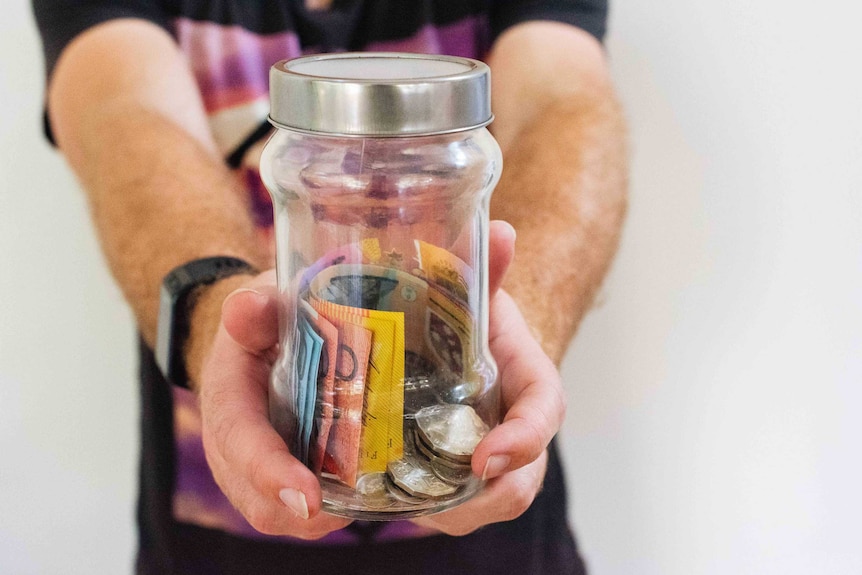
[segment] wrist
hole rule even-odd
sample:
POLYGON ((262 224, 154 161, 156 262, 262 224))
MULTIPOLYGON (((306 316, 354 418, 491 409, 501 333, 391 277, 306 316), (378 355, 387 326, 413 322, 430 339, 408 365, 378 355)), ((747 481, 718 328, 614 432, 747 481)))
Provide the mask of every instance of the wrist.
POLYGON ((200 376, 205 361, 208 355, 221 322, 221 312, 223 303, 229 294, 245 285, 255 276, 249 273, 233 275, 219 280, 211 284, 201 286, 196 289, 189 303, 189 332, 183 348, 183 355, 189 388, 195 391, 199 391, 200 385, 200 376))
POLYGON ((207 349, 217 329, 220 316, 220 307, 213 309, 212 302, 220 303, 229 292, 225 291, 230 285, 217 287, 212 296, 207 288, 235 276, 251 276, 257 273, 251 265, 238 258, 226 256, 211 256, 190 261, 175 268, 166 275, 161 285, 155 356, 160 369, 170 383, 183 387, 189 387, 189 365, 197 376, 201 358, 199 349, 207 349), (192 356, 187 359, 187 351, 193 326, 197 342, 191 346, 192 356), (198 321, 193 325, 192 317, 198 307, 198 321))

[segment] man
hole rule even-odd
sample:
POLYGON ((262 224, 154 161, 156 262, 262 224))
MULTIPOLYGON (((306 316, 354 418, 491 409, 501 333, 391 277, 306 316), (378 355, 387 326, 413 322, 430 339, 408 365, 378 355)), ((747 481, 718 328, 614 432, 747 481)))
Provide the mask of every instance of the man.
POLYGON ((604 0, 541 0, 500 2, 360 0, 224 0, 173 2, 153 0, 34 0, 49 71, 47 110, 50 132, 82 183, 107 261, 136 316, 142 339, 143 450, 141 472, 139 573, 415 572, 420 573, 496 572, 577 573, 583 569, 566 523, 561 469, 552 440, 564 417, 564 396, 556 368, 615 251, 625 203, 624 130, 600 44, 606 14, 604 0), (473 473, 489 480, 483 494, 453 510, 411 522, 355 523, 320 512, 321 496, 315 477, 292 457, 266 419, 266 381, 277 336, 273 274, 234 273, 197 287, 194 299, 175 313, 186 314, 189 328, 182 347, 186 377, 170 386, 155 366, 151 349, 156 344, 160 285, 170 270, 214 255, 240 258, 259 270, 272 268, 271 214, 255 170, 266 113, 266 74, 271 63, 307 52, 342 50, 409 50, 481 57, 492 67, 494 123, 491 128, 504 153, 505 170, 492 200, 492 217, 510 222, 492 225, 492 287, 504 283, 491 302, 491 349, 500 367, 505 412, 503 423, 484 439, 473 456, 473 473))

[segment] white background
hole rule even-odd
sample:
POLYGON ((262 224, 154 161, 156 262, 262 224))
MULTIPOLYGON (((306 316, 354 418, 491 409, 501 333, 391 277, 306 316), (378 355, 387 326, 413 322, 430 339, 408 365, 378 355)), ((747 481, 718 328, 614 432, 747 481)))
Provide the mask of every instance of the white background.
MULTIPOLYGON (((862 391, 862 85, 859 62, 862 46, 850 2, 822 2, 670 0, 660 3, 616 1, 608 44, 615 76, 630 119, 633 155, 631 207, 621 251, 594 313, 586 320, 564 366, 571 406, 562 437, 570 478, 574 524, 594 575, 662 574, 862 574, 858 535, 862 511, 860 449, 862 391)), ((0 512, 0 574, 131 573, 138 417, 133 328, 130 316, 104 268, 81 195, 63 162, 40 138, 41 55, 27 5, 7 2, 0 28, 0 512)))

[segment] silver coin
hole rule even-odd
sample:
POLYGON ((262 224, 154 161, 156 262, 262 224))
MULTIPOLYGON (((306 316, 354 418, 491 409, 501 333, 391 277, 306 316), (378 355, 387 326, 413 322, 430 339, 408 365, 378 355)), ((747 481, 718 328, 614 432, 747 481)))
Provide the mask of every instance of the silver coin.
POLYGON ((422 457, 418 443, 418 437, 416 431, 415 424, 411 421, 405 421, 404 428, 403 453, 402 457, 405 458, 422 457))
POLYGON ((416 452, 417 452, 426 458, 430 460, 438 457, 438 454, 434 452, 432 448, 428 446, 426 442, 422 438, 418 430, 415 430, 413 436, 413 441, 412 443, 416 452))
POLYGON ((476 446, 489 432, 489 428, 472 407, 461 404, 442 404, 425 407, 416 413, 415 418, 419 438, 438 455, 460 463, 469 463, 476 446))
POLYGON ((430 461, 430 465, 433 472, 442 480, 447 483, 458 486, 464 485, 468 483, 472 476, 472 471, 471 467, 452 467, 444 463, 438 458, 430 461))
POLYGON ((416 436, 415 441, 415 446, 418 452, 427 459, 433 472, 441 479, 448 483, 460 486, 466 484, 469 480, 472 474, 472 468, 470 464, 465 464, 456 462, 437 455, 420 439, 416 436))
POLYGON ((410 495, 395 485, 387 475, 385 483, 390 497, 402 502, 413 505, 420 504, 428 499, 424 497, 415 497, 410 495))
POLYGON ((380 508, 388 506, 391 502, 386 484, 386 474, 381 472, 375 473, 368 473, 360 477, 357 481, 355 490, 358 495, 362 497, 362 502, 367 506, 373 508, 380 508))
POLYGON ((410 495, 416 497, 442 498, 453 494, 457 489, 453 486, 442 481, 434 473, 428 464, 422 462, 418 457, 406 457, 399 460, 390 462, 387 466, 387 475, 394 485, 410 495))
POLYGON ((421 437, 416 430, 412 442, 416 453, 422 456, 429 461, 437 461, 441 464, 458 471, 471 468, 471 462, 460 462, 446 457, 434 451, 421 437))

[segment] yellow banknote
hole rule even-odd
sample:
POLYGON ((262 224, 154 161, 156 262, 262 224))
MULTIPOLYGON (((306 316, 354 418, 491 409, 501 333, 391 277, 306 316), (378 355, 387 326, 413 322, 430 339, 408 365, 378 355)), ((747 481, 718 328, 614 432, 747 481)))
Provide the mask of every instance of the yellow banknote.
POLYGON ((475 359, 480 352, 474 339, 474 322, 472 314, 464 307, 440 290, 431 287, 428 291, 428 308, 426 314, 425 336, 428 347, 438 366, 466 381, 474 378, 475 359))
POLYGON ((441 247, 419 240, 415 240, 416 251, 419 267, 428 282, 446 292, 452 297, 464 304, 470 304, 472 295, 478 287, 473 285, 473 270, 468 264, 451 252, 441 247))

